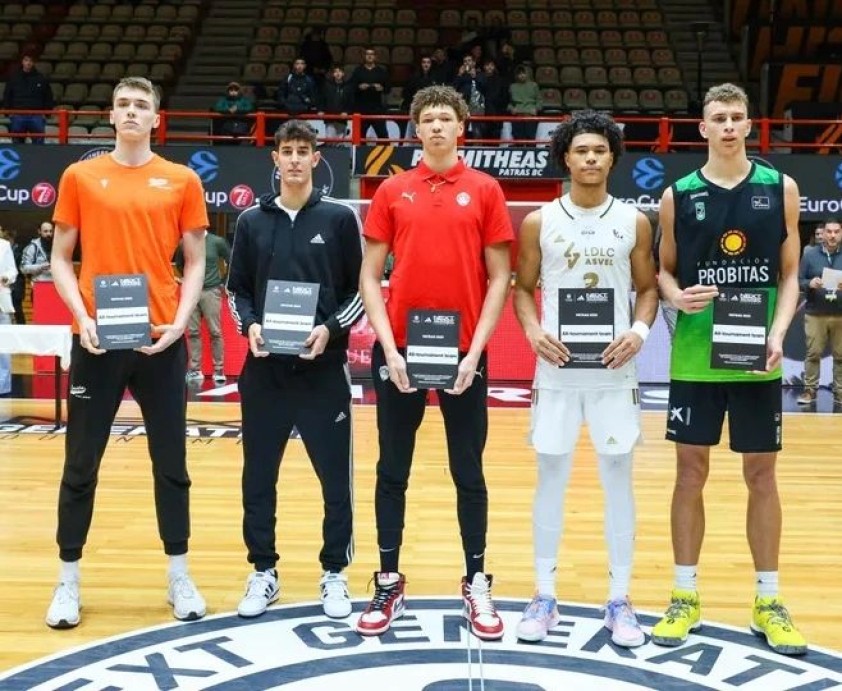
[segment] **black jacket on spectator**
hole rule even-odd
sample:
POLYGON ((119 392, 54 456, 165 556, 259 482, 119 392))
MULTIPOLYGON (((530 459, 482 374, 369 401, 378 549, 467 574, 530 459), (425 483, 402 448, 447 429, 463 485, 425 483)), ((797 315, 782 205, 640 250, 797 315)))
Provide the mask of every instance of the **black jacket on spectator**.
POLYGON ((281 82, 276 95, 277 104, 280 110, 292 114, 297 114, 314 110, 317 104, 317 96, 313 78, 306 74, 298 74, 291 72, 285 80, 281 82))
POLYGON ((19 68, 10 76, 5 88, 4 97, 4 107, 10 109, 51 110, 54 105, 53 95, 48 79, 33 67, 28 73, 19 68))
POLYGON ((416 93, 422 89, 433 85, 444 84, 447 82, 437 80, 434 70, 432 67, 426 74, 419 70, 407 81, 402 93, 402 101, 401 108, 402 112, 409 113, 412 100, 416 93))
POLYGON ((389 79, 387 69, 379 64, 370 69, 361 65, 356 67, 349 80, 354 96, 354 103, 359 113, 380 114, 385 113, 384 99, 389 87, 389 79), (358 89, 360 84, 379 84, 383 85, 383 91, 377 91, 374 87, 363 90, 358 89))
POLYGON ((338 83, 332 79, 327 79, 322 88, 320 109, 326 113, 349 113, 353 111, 354 97, 353 87, 346 79, 338 83))
POLYGON ((501 75, 495 72, 492 76, 484 74, 485 86, 485 93, 486 115, 500 115, 507 114, 509 101, 509 82, 501 75))

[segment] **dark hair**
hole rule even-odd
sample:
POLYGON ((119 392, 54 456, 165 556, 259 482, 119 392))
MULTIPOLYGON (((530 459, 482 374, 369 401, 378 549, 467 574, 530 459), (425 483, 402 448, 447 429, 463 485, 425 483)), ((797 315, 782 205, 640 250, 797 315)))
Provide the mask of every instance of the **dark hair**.
POLYGON ((553 132, 550 143, 551 156, 564 174, 570 173, 564 161, 565 154, 569 152, 573 138, 580 134, 593 133, 604 137, 608 142, 613 158, 612 167, 616 164, 623 153, 624 149, 622 130, 608 114, 591 110, 576 111, 568 120, 561 123, 553 132))
POLYGON ((293 141, 303 141, 308 143, 314 151, 317 146, 317 132, 305 121, 292 119, 285 122, 279 126, 274 135, 274 141, 276 150, 283 143, 293 141))

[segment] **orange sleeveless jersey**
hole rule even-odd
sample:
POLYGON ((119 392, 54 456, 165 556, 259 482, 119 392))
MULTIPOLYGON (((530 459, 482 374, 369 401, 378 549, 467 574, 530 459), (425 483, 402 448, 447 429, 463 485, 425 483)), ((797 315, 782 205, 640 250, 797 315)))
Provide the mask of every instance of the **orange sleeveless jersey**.
MULTIPOLYGON (((151 322, 156 325, 173 323, 178 306, 179 290, 170 263, 182 235, 188 231, 206 228, 209 224, 202 185, 197 175, 186 166, 170 162, 157 155, 140 167, 127 167, 115 162, 109 154, 93 159, 74 163, 66 169, 61 178, 53 220, 57 223, 78 228, 81 248, 81 268, 79 276, 79 288, 87 313, 94 316, 94 277, 103 274, 145 274, 148 280, 151 322)), ((78 332, 78 324, 74 324, 74 332, 78 332)))

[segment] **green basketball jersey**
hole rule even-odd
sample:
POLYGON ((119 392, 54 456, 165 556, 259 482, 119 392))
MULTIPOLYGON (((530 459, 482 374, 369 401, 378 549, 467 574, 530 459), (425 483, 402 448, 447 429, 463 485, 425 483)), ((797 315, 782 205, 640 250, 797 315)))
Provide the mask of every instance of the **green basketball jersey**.
MULTIPOLYGON (((674 229, 677 253, 677 281, 682 288, 698 284, 767 290, 769 294, 767 326, 771 324, 776 306, 781 244, 787 238, 784 208, 783 176, 779 171, 753 163, 748 176, 733 189, 726 189, 709 182, 698 169, 673 184, 675 216, 674 229)), ((780 370, 762 375, 726 369, 715 369, 710 367, 713 307, 712 303, 702 313, 690 314, 679 311, 672 347, 671 379, 686 381, 729 382, 770 380, 781 377, 780 370)))

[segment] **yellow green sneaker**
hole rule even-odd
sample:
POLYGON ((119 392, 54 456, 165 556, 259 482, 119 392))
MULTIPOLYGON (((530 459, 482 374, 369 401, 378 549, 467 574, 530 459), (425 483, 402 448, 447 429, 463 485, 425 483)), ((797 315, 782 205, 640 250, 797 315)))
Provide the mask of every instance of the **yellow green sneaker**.
POLYGON ((807 643, 805 639, 795 626, 788 611, 779 597, 763 597, 757 596, 754 601, 751 629, 756 635, 765 637, 767 643, 773 651, 786 655, 800 655, 807 653, 807 643))
POLYGON ((698 592, 688 590, 674 589, 671 594, 671 602, 663 617, 652 629, 652 642, 659 645, 672 647, 681 645, 686 641, 690 631, 698 630, 701 626, 701 617, 700 600, 698 592))

